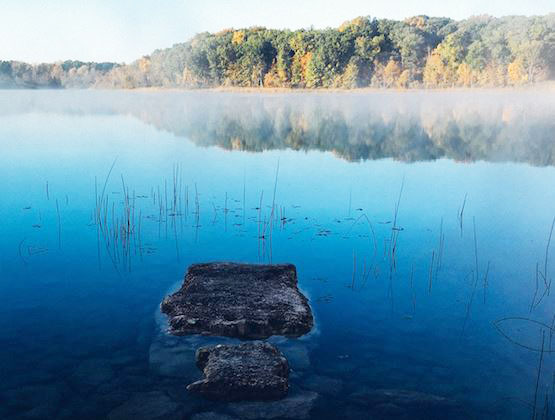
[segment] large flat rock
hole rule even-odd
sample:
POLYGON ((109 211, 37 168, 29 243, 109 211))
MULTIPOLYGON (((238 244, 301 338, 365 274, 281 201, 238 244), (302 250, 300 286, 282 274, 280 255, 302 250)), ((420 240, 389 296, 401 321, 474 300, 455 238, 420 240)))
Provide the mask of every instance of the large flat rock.
POLYGON ((176 335, 200 334, 226 336, 244 339, 261 339, 276 335, 297 337, 309 332, 313 325, 313 316, 306 297, 298 290, 296 269, 294 265, 262 265, 227 263, 191 264, 186 275, 184 283, 180 290, 164 299, 160 309, 169 316, 169 332, 176 335))
POLYGON ((274 400, 282 398, 287 394, 288 386, 289 367, 287 361, 277 348, 266 342, 253 342, 236 345, 218 345, 210 347, 203 347, 197 350, 197 365, 204 373, 205 378, 187 386, 188 390, 211 399, 228 401, 251 400, 274 400))

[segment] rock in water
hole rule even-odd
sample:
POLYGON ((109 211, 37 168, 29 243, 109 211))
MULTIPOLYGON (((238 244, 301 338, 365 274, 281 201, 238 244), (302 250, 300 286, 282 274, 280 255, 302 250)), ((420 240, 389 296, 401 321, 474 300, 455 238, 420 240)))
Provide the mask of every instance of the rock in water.
POLYGON ((294 265, 261 265, 226 263, 191 264, 180 290, 164 299, 160 309, 169 316, 169 332, 176 335, 200 334, 236 337, 243 339, 262 339, 274 335, 297 337, 309 332, 313 325, 313 316, 306 297, 298 290, 296 269, 294 265))
POLYGON ((205 378, 201 380, 188 385, 187 389, 192 392, 198 393, 210 399, 230 401, 249 400, 273 400, 282 398, 287 394, 288 386, 289 367, 287 361, 277 348, 266 342, 254 342, 235 345, 218 345, 211 347, 203 347, 197 350, 197 365, 204 373, 205 378))

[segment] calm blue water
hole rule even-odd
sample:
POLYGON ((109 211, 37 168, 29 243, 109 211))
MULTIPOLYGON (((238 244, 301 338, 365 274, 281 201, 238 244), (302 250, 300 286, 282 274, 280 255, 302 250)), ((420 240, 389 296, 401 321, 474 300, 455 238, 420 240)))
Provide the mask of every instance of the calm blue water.
POLYGON ((165 337, 158 306, 162 298, 180 283, 189 264, 202 261, 289 262, 297 265, 300 287, 308 296, 317 322, 313 332, 300 340, 273 339, 292 362, 291 395, 298 403, 290 417, 333 418, 432 418, 447 418, 452 408, 463 418, 553 418, 555 371, 552 340, 555 300, 549 284, 555 277, 555 240, 548 242, 555 211, 555 96, 551 93, 525 92, 236 95, 224 93, 60 91, 2 91, 0 101, 0 418, 184 418, 207 411, 247 418, 283 416, 276 407, 221 405, 189 396, 184 387, 199 375, 193 360, 194 349, 210 340, 165 337), (386 400, 377 405, 369 395, 380 389, 425 393, 449 399, 449 407, 386 400))

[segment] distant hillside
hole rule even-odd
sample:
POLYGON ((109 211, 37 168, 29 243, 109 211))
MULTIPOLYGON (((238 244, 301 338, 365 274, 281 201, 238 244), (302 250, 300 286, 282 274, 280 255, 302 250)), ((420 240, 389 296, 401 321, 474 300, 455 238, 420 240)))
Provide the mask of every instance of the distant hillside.
POLYGON ((0 61, 0 89, 19 88, 82 88, 94 86, 96 84, 111 71, 120 65, 114 63, 96 63, 76 61, 69 61, 53 63, 50 64, 46 63, 35 65, 17 61, 0 61))
POLYGON ((230 29, 214 34, 202 33, 188 41, 163 50, 158 50, 128 65, 70 62, 35 65, 13 62, 0 62, 0 87, 102 87, 125 88, 150 87, 176 87, 197 88, 227 86, 250 87, 322 88, 393 87, 402 88, 419 87, 430 88, 460 86, 471 87, 520 85, 555 79, 555 13, 544 16, 525 17, 517 16, 498 18, 482 16, 456 21, 446 18, 418 16, 401 21, 360 17, 332 29, 275 30, 258 27, 238 30, 230 29))

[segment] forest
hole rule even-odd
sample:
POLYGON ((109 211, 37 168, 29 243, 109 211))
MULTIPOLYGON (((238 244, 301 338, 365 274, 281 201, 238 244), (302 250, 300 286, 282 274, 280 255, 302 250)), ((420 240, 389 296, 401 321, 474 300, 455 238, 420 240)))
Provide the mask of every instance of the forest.
POLYGON ((555 13, 544 16, 512 16, 500 18, 479 16, 460 21, 444 18, 417 16, 401 21, 360 17, 344 23, 339 28, 290 30, 279 30, 256 27, 245 29, 228 29, 215 33, 201 33, 186 42, 158 50, 129 64, 70 61, 46 64, 30 64, 13 61, 0 61, 0 88, 119 88, 164 87, 195 88, 236 87, 291 88, 401 88, 492 87, 525 85, 555 79, 555 13))

